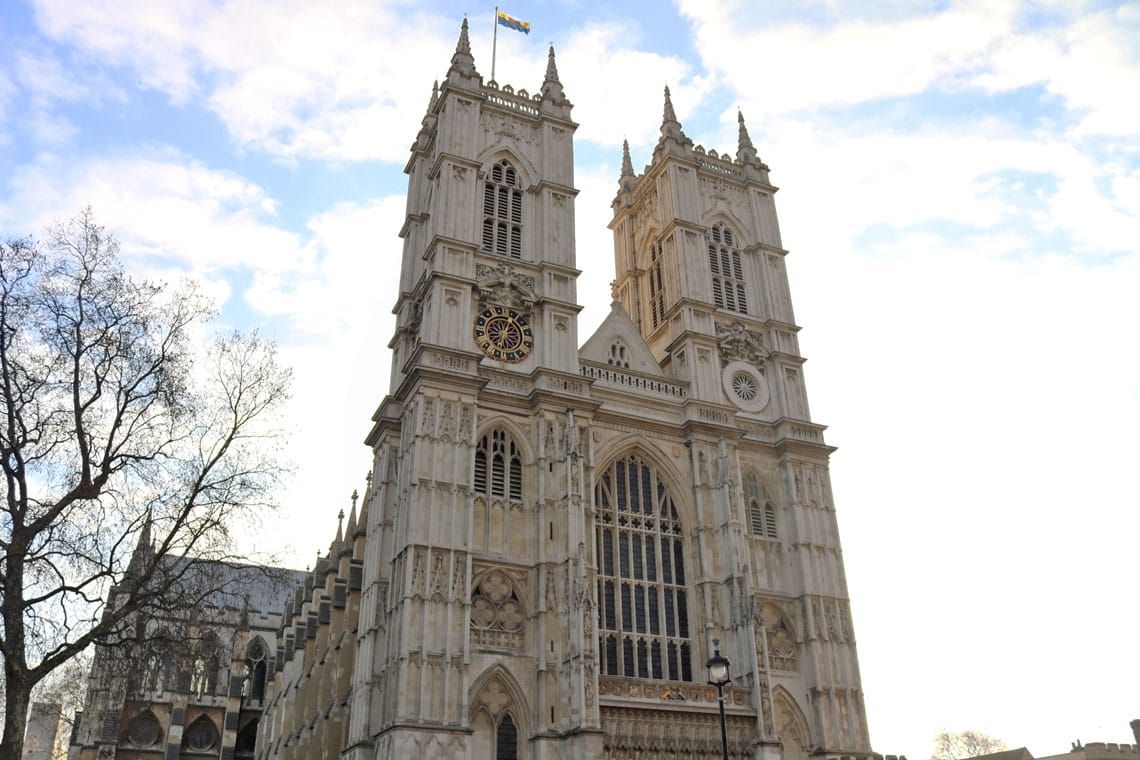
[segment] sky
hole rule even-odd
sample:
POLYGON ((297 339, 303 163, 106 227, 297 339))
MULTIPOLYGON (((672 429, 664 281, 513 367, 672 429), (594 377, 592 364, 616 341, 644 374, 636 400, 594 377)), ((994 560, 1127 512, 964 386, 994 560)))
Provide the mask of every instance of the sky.
MULTIPOLYGON (((1140 254, 1140 5, 1091 2, 901 2, 680 0, 675 3, 531 1, 501 9, 532 24, 532 34, 500 31, 495 79, 534 92, 541 86, 549 42, 576 121, 576 213, 582 341, 607 314, 613 267, 609 204, 616 190, 623 138, 629 140, 635 168, 648 163, 658 132, 666 83, 687 135, 706 148, 735 153, 738 107, 775 184, 813 419, 829 426, 832 470, 873 748, 926 759, 937 731, 977 729, 1043 756, 1068 751, 1072 740, 1130 742, 1129 719, 1140 718, 1137 593, 1140 504, 1133 482, 1140 417, 1140 254)), ((89 206, 120 242, 130 271, 167 282, 195 279, 219 302, 221 323, 272 335, 295 373, 289 451, 297 470, 283 494, 279 530, 258 537, 302 567, 332 540, 336 514, 365 482, 369 417, 387 391, 406 162, 435 79, 444 77, 465 12, 477 69, 490 79, 493 9, 441 1, 149 0, 0 2, 0 236, 26 237, 89 206)))

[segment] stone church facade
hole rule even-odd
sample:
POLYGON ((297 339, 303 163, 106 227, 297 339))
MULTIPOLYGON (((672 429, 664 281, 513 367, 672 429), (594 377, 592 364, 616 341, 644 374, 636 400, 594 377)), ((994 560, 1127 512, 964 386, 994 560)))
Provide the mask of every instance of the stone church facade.
MULTIPOLYGON (((666 92, 660 139, 646 168, 636 174, 626 145, 613 211, 615 277, 611 312, 588 340, 579 341, 572 110, 550 50, 544 81, 536 94, 484 81, 474 66, 465 21, 446 77, 433 91, 405 169, 409 179, 389 395, 378 406, 367 440, 374 462, 358 507, 284 611, 270 642, 254 752, 255 760, 390 760, 701 759, 722 757, 717 689, 707 684, 706 663, 717 648, 732 663, 725 701, 729 756, 738 760, 869 757, 870 746, 822 426, 811 420, 769 170, 759 158, 741 117, 736 156, 704 150, 685 135, 666 92)), ((231 677, 230 698, 240 703, 244 680, 231 677)))
MULTIPOLYGON (((544 82, 536 94, 484 81, 475 68, 465 24, 445 80, 434 90, 406 168, 409 182, 391 382, 367 439, 375 458, 362 508, 363 572, 354 639, 335 649, 302 621, 269 692, 257 753, 266 760, 428 758, 716 758, 721 750, 716 689, 706 684, 705 664, 717 645, 733 666, 725 701, 731 758, 832 757, 870 754, 867 727, 822 427, 811 422, 771 183, 741 119, 736 157, 703 150, 685 135, 666 94, 660 140, 645 171, 636 174, 626 147, 613 216, 616 274, 612 312, 579 349, 572 110, 550 55, 544 82), (341 692, 320 685, 343 680, 351 649, 351 684, 341 692)), ((322 610, 335 597, 333 581, 315 590, 302 615, 332 621, 322 610)))

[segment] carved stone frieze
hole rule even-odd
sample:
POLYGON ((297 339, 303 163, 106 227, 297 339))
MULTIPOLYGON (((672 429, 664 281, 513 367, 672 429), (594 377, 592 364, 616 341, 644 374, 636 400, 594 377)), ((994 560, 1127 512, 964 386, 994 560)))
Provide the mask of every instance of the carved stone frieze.
MULTIPOLYGON (((722 755, 722 743, 719 719, 715 712, 699 713, 680 713, 663 710, 614 708, 602 706, 600 715, 603 732, 604 757, 608 760, 630 760, 649 757, 678 758, 697 760, 718 760, 722 755)), ((752 746, 755 740, 755 719, 745 716, 732 715, 725 718, 729 758, 752 758, 752 746)))

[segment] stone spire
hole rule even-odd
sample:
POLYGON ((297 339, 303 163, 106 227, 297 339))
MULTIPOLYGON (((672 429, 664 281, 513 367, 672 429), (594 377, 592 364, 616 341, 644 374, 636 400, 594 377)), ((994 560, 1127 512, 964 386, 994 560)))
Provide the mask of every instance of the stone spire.
POLYGON ((544 82, 542 86, 542 93, 543 99, 557 105, 568 105, 562 85, 560 81, 555 60, 555 53, 553 45, 551 44, 548 51, 548 59, 546 72, 544 82))
POLYGON ((130 559, 126 573, 127 578, 134 580, 140 580, 147 563, 151 560, 153 555, 152 534, 152 512, 148 507, 138 541, 130 559))
POLYGON ((738 108, 738 142, 737 161, 743 164, 757 161, 757 154, 749 135, 742 112, 738 108))
POLYGON ((669 87, 665 86, 663 118, 660 129, 661 135, 654 153, 655 161, 663 152, 679 155, 684 155, 691 149, 692 143, 684 133, 676 115, 672 102, 669 87))
POLYGON ((455 84, 461 80, 480 80, 476 83, 481 86, 481 78, 475 68, 468 35, 468 22, 465 16, 462 23, 460 33, 455 52, 451 60, 451 66, 448 72, 448 82, 455 84))
POLYGON ((429 104, 428 113, 433 113, 436 105, 437 105, 439 97, 439 83, 437 79, 433 83, 433 88, 429 104))
POLYGON ((675 123, 679 126, 671 99, 671 93, 667 84, 664 90, 664 106, 662 131, 664 131, 665 124, 675 123))
POLYGON ((628 140, 623 140, 623 153, 621 171, 619 179, 619 194, 618 199, 615 199, 615 203, 620 199, 625 199, 620 201, 628 206, 631 201, 630 193, 636 185, 637 180, 633 168, 629 148, 628 140))

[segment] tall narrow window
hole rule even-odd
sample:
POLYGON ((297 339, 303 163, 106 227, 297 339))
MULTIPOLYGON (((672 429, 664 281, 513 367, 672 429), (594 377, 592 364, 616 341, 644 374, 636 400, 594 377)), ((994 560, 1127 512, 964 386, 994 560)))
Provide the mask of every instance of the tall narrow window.
POLYGON ((521 259, 522 221, 523 195, 517 171, 506 159, 492 166, 484 183, 483 210, 482 250, 515 259, 521 259))
POLYGON ((259 637, 255 637, 249 644, 246 651, 246 683, 242 695, 256 701, 261 701, 264 697, 266 678, 267 674, 266 647, 264 641, 259 637))
POLYGON ((650 250, 650 265, 648 270, 650 319, 653 329, 664 323, 665 304, 664 285, 662 271, 662 264, 663 256, 661 242, 655 242, 650 250))
POLYGON ((475 493, 493 497, 506 497, 515 501, 522 501, 522 465, 520 452, 511 437, 502 429, 494 429, 484 434, 479 440, 475 453, 473 487, 475 493))
POLYGON ((708 252, 709 266, 712 276, 713 296, 716 306, 740 313, 748 313, 741 255, 737 248, 734 234, 727 226, 718 223, 711 228, 708 235, 708 252))
POLYGON ((682 526, 673 499, 652 468, 635 455, 618 460, 602 474, 595 491, 597 512, 596 541, 598 572, 599 651, 602 673, 636 678, 692 681, 692 668, 682 526))
POLYGON ((512 717, 509 713, 503 717, 496 731, 496 745, 495 760, 518 760, 518 733, 512 717))

